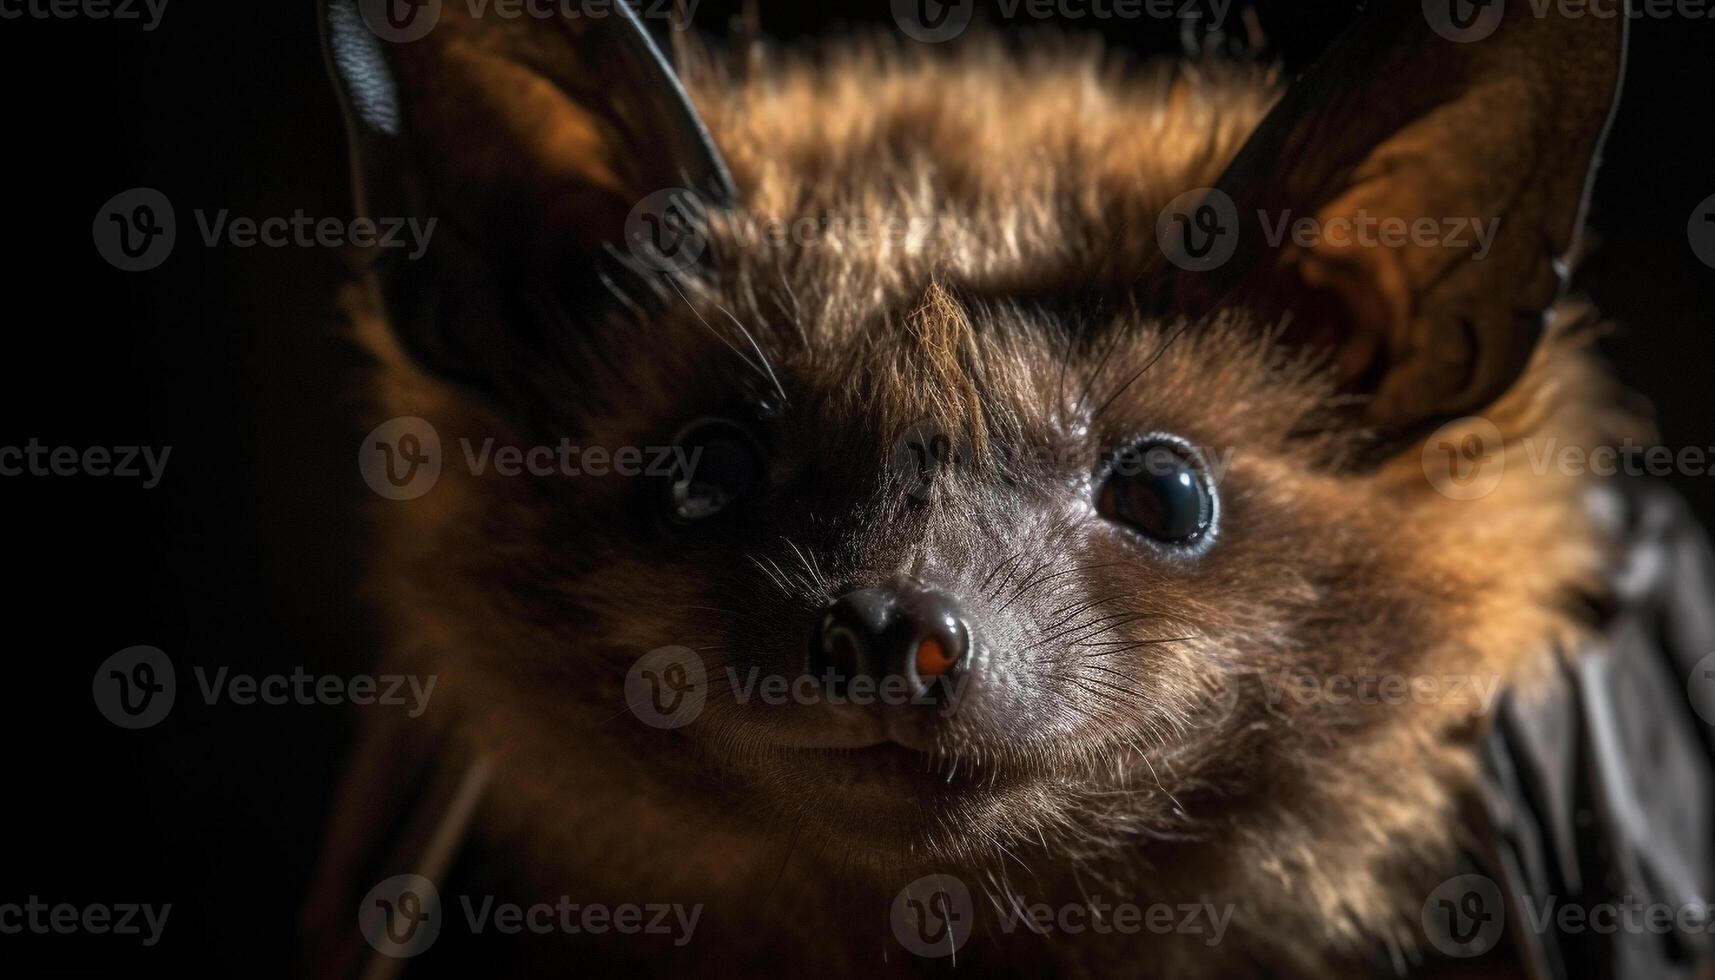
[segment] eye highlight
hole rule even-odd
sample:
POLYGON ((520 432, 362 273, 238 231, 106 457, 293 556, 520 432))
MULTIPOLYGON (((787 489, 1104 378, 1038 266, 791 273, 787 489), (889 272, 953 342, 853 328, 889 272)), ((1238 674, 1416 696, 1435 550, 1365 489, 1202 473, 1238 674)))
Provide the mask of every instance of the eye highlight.
POLYGON ((762 480, 764 471, 761 452, 749 434, 737 424, 723 419, 705 418, 689 424, 675 440, 676 458, 665 505, 669 519, 681 524, 691 524, 711 518, 723 512, 750 494, 762 480))
POLYGON ((1143 438, 1116 453, 1097 481, 1095 508, 1104 518, 1123 524, 1159 544, 1182 548, 1193 548, 1205 540, 1214 524, 1217 507, 1215 491, 1197 451, 1177 437, 1158 435, 1143 438))

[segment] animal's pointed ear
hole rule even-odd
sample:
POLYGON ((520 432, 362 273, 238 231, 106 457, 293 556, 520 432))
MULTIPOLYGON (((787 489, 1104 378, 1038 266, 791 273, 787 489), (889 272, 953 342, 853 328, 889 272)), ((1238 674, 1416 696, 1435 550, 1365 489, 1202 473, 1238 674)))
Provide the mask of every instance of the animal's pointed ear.
POLYGON ((1239 231, 1231 258, 1212 269, 1179 273, 1173 293, 1188 313, 1236 302, 1291 323, 1287 338, 1325 346, 1348 389, 1363 395, 1362 422, 1385 436, 1406 437, 1439 419, 1480 410, 1517 380, 1541 334, 1546 310, 1559 298, 1577 241, 1594 166, 1621 83, 1627 18, 1528 3, 1497 0, 1378 0, 1280 100, 1217 183, 1239 231))
POLYGON ((673 188, 688 188, 702 204, 725 206, 736 196, 730 174, 667 61, 626 2, 614 2, 607 16, 536 18, 478 14, 463 4, 321 0, 327 61, 346 109, 360 215, 437 221, 422 258, 384 253, 374 264, 375 283, 403 348, 432 371, 484 387, 503 383, 495 376, 518 364, 530 331, 513 322, 532 291, 550 285, 574 315, 594 316, 605 294, 598 271, 614 249, 623 249, 627 217, 646 197, 673 188))

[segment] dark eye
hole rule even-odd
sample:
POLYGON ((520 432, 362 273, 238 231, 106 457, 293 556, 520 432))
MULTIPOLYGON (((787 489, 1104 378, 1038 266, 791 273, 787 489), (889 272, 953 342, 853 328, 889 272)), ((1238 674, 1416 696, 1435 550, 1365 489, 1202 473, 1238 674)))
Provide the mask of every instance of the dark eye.
POLYGON ((1175 440, 1151 438, 1116 453, 1096 492, 1096 508, 1104 517, 1122 523, 1159 542, 1176 545, 1192 545, 1204 537, 1214 522, 1216 502, 1211 484, 1193 449, 1175 440))
POLYGON ((750 493, 762 479, 762 459, 756 444, 740 426, 721 419, 702 419, 685 428, 675 440, 674 466, 667 501, 668 515, 679 523, 697 522, 719 514, 750 493))

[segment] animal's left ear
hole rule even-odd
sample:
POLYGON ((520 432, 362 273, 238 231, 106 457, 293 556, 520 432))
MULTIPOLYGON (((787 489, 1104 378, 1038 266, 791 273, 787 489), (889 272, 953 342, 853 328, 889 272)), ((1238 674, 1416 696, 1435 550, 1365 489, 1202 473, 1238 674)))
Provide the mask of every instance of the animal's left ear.
POLYGON ((1325 347, 1348 390, 1365 395, 1360 421, 1385 437, 1406 437, 1440 420, 1480 410, 1517 380, 1543 330, 1545 311, 1559 298, 1577 240, 1594 165, 1618 93, 1624 58, 1626 15, 1606 16, 1496 0, 1378 0, 1269 113, 1217 184, 1236 210, 1202 215, 1235 221, 1240 230, 1232 258, 1207 271, 1185 271, 1173 289, 1181 309, 1195 313, 1237 302, 1289 323, 1288 339, 1325 347))
POLYGON ((610 284, 636 234, 628 218, 654 219, 652 241, 674 243, 674 218, 697 219, 705 213, 685 202, 713 208, 730 206, 737 196, 732 177, 673 69, 626 0, 614 0, 602 14, 561 11, 545 17, 517 17, 456 2, 426 4, 401 0, 320 0, 328 64, 347 113, 359 210, 367 216, 436 222, 421 256, 382 254, 371 263, 372 278, 399 344, 421 365, 440 376, 494 391, 531 383, 616 305, 610 284), (546 295, 572 327, 535 312, 546 295))

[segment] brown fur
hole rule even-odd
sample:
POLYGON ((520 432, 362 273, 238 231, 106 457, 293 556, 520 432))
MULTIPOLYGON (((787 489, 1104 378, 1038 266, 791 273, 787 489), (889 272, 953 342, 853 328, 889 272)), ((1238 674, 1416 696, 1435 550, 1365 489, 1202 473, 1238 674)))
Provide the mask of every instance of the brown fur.
POLYGON ((1371 470, 1349 465, 1366 436, 1343 422, 1320 354, 1280 344, 1278 330, 1231 313, 1189 332, 1118 296, 1166 274, 1148 227, 1179 190, 1212 184, 1278 93, 1272 73, 1215 64, 1120 70, 1086 48, 1056 43, 1016 56, 988 46, 936 58, 873 44, 816 62, 786 58, 730 73, 700 55, 686 72, 692 96, 732 168, 752 220, 842 217, 927 223, 923 241, 863 246, 836 235, 803 247, 756 247, 730 219, 716 217, 709 268, 652 291, 634 285, 593 333, 567 341, 566 367, 538 366, 555 416, 518 420, 423 373, 404 358, 364 293, 350 305, 376 361, 376 418, 416 415, 434 422, 454 459, 456 438, 619 446, 663 443, 688 419, 775 389, 729 350, 750 330, 788 395, 768 422, 772 482, 756 528, 713 539, 650 537, 633 515, 637 487, 621 478, 476 479, 454 464, 425 498, 378 504, 377 596, 393 627, 397 664, 441 676, 435 713, 498 762, 480 836, 517 853, 555 895, 709 904, 690 961, 739 975, 780 961, 834 976, 923 966, 886 942, 886 906, 901 884, 931 870, 959 873, 978 891, 1036 901, 1233 902, 1235 922, 1220 948, 1186 936, 1047 941, 980 931, 960 958, 983 970, 1229 976, 1261 968, 1314 977, 1385 948, 1413 950, 1422 897, 1451 871, 1483 719, 1459 702, 1383 708, 1267 703, 1257 673, 1468 675, 1521 687, 1580 635, 1582 600, 1597 590, 1606 547, 1586 514, 1582 479, 1531 475, 1518 448, 1526 438, 1594 446, 1633 431, 1588 355, 1583 313, 1564 309, 1520 382, 1485 415, 1505 433, 1516 464, 1497 491, 1477 501, 1447 500, 1425 478, 1415 443, 1371 470), (980 597, 985 578, 1021 592, 995 630, 1030 639, 1080 600, 1127 619, 1107 639, 1181 639, 1088 660, 1026 669, 1033 714, 1006 735, 950 733, 938 765, 972 767, 993 785, 938 808, 855 813, 817 752, 771 747, 805 723, 712 695, 702 720, 680 732, 645 730, 625 712, 620 683, 634 658, 664 644, 690 645, 710 660, 792 670, 815 612, 841 589, 903 572, 980 597), (1231 454, 1218 544, 1196 563, 1152 562, 1114 529, 1081 517, 1077 481, 1007 454, 1038 446, 1087 462, 1127 434, 1158 429, 1231 454), (902 505, 886 471, 892 438, 925 419, 970 439, 975 457, 921 509, 902 505), (1238 707, 1211 727, 1199 715, 1230 686, 1238 707))

